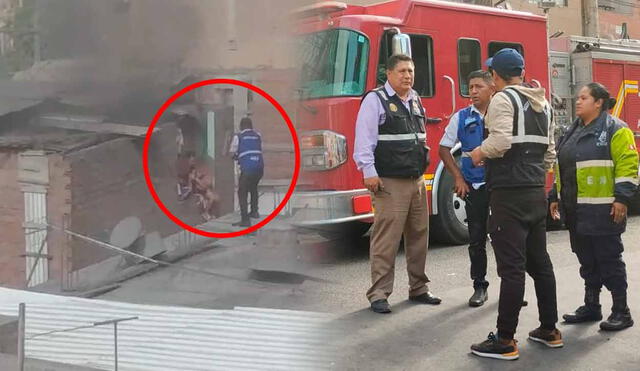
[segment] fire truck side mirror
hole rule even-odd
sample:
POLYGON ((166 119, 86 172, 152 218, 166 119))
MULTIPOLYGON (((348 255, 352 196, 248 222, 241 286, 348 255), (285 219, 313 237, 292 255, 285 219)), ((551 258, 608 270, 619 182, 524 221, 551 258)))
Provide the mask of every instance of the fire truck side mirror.
POLYGON ((392 41, 392 55, 399 54, 403 54, 407 55, 411 57, 412 56, 411 51, 411 46, 410 37, 407 35, 399 32, 399 31, 393 36, 392 41))

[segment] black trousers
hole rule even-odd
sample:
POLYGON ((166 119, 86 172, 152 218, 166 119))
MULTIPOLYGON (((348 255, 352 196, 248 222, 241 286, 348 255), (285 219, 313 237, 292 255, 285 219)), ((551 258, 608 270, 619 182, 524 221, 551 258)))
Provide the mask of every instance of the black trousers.
POLYGON ((248 195, 251 194, 251 212, 258 212, 258 185, 263 175, 263 171, 257 172, 246 172, 242 171, 239 178, 238 185, 238 195, 242 220, 245 220, 249 218, 248 205, 248 195))
POLYGON ((578 233, 576 229, 576 220, 575 205, 563 203, 563 208, 565 215, 565 220, 569 230, 571 249, 576 255, 580 264, 580 275, 584 280, 586 288, 599 289, 604 285, 609 291, 622 294, 626 293, 627 287, 626 265, 622 258, 622 254, 624 249, 620 234, 604 235, 586 235, 578 233))
POLYGON ((580 263, 580 276, 585 280, 585 287, 589 288, 600 289, 603 285, 609 290, 614 293, 625 293, 627 288, 626 266, 622 258, 623 246, 620 234, 599 236, 583 235, 570 230, 570 241, 572 250, 577 256, 580 263))
POLYGON ((470 275, 473 282, 474 288, 483 287, 488 287, 488 283, 485 279, 487 268, 486 242, 487 238, 487 223, 489 212, 489 195, 485 185, 482 186, 477 190, 473 188, 471 184, 468 184, 470 190, 465 200, 465 208, 467 216, 467 221, 470 239, 469 248, 468 247, 471 265, 470 270, 470 275))
POLYGON ((524 296, 525 286, 525 271, 533 278, 538 304, 539 319, 542 327, 553 330, 557 321, 557 308, 556 285, 552 264, 546 248, 546 214, 547 202, 544 187, 520 188, 495 189, 490 192, 490 207, 489 230, 496 259, 498 274, 501 278, 501 282, 497 328, 501 338, 513 338, 518 324, 518 319, 524 296))

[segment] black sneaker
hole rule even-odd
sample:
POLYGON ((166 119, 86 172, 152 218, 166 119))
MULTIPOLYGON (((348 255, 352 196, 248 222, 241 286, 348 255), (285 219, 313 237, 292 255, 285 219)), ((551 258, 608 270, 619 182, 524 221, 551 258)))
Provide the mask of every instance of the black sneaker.
POLYGON ((547 330, 540 327, 536 329, 529 332, 529 339, 543 344, 548 347, 555 348, 559 348, 564 346, 561 333, 558 329, 551 330, 547 330))
POLYGON ((390 306, 387 300, 385 299, 382 299, 371 302, 371 310, 376 313, 390 313, 391 311, 390 306))
POLYGON ((258 219, 261 217, 259 213, 256 211, 251 211, 253 212, 249 213, 249 217, 251 218, 258 219))
POLYGON ((493 332, 489 332, 488 339, 481 343, 471 345, 471 352, 476 355, 482 357, 504 360, 515 360, 519 358, 519 353, 516 340, 512 339, 506 340, 497 338, 493 332))

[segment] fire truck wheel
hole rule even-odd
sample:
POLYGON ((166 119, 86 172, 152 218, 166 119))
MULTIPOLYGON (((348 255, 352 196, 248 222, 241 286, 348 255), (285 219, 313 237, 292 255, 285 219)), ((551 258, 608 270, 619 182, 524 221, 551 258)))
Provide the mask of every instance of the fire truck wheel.
POLYGON ((431 225, 431 234, 435 241, 450 245, 460 245, 468 243, 469 237, 466 222, 465 202, 461 199, 453 192, 454 186, 454 177, 445 170, 440 178, 437 195, 438 209, 438 215, 433 215, 431 225))

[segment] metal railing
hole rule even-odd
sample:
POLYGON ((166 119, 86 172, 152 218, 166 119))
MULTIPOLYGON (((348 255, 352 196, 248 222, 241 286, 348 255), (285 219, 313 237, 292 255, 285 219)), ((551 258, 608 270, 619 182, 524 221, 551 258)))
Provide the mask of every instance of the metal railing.
POLYGON ((91 323, 84 325, 71 328, 56 330, 35 334, 27 338, 26 335, 26 303, 20 303, 18 313, 18 345, 17 349, 18 359, 18 371, 25 371, 25 366, 26 350, 25 346, 26 340, 30 340, 39 337, 58 333, 75 331, 83 329, 109 325, 113 324, 114 332, 114 370, 118 371, 118 324, 122 322, 140 319, 138 316, 119 318, 96 322, 91 323))

